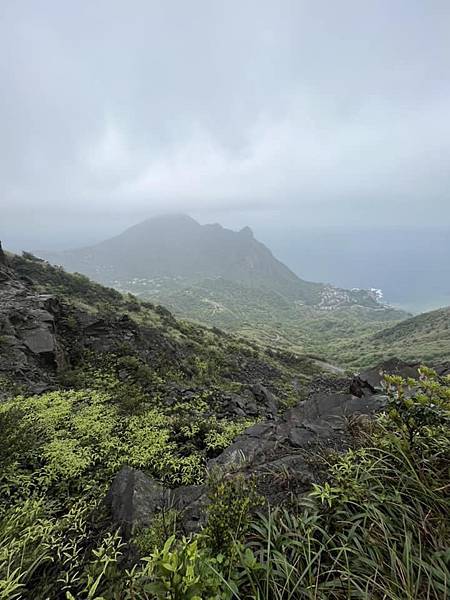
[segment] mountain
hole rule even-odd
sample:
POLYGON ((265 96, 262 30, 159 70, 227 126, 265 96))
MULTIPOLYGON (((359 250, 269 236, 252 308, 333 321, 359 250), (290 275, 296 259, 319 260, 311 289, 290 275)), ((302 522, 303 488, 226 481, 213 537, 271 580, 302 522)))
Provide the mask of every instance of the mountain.
POLYGON ((303 281, 281 262, 276 259, 265 245, 255 239, 249 226, 237 232, 224 228, 218 224, 201 225, 187 215, 170 215, 150 219, 132 227, 115 237, 90 247, 58 253, 43 254, 44 258, 61 265, 71 271, 78 271, 106 284, 124 288, 145 286, 148 295, 162 287, 186 285, 208 279, 220 278, 252 288, 266 288, 290 300, 327 308, 344 305, 362 305, 373 308, 379 307, 375 293, 363 290, 341 290, 322 284, 303 281))
POLYGON ((216 225, 201 225, 186 215, 173 215, 149 219, 125 231, 118 236, 90 247, 53 254, 41 253, 45 258, 70 270, 82 273, 117 289, 166 306, 178 316, 211 326, 219 327, 257 342, 301 353, 317 354, 344 364, 336 350, 336 343, 354 340, 365 334, 374 333, 410 315, 404 312, 384 305, 378 290, 343 289, 324 284, 304 281, 277 259, 265 245, 256 240, 249 227, 237 232, 216 225))

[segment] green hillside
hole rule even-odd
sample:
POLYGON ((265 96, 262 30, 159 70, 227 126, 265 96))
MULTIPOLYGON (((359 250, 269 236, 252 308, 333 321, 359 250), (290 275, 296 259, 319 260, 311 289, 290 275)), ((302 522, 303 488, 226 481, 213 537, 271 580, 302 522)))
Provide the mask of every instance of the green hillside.
POLYGON ((374 364, 392 357, 397 357, 417 363, 424 362, 438 363, 450 360, 450 308, 447 307, 419 315, 402 321, 394 325, 383 328, 375 333, 365 332, 359 338, 352 341, 341 340, 333 344, 334 348, 332 354, 336 358, 340 356, 343 364, 350 364, 360 366, 374 364))
POLYGON ((362 336, 375 333, 406 317, 407 313, 379 305, 375 308, 354 303, 344 302, 333 305, 331 296, 329 304, 311 306, 287 297, 277 291, 264 288, 253 288, 221 278, 215 278, 188 285, 185 281, 159 281, 151 287, 138 281, 126 286, 140 297, 159 301, 170 308, 176 315, 213 326, 219 327, 257 342, 301 353, 317 354, 344 365, 338 347, 347 340, 355 340, 362 336))
MULTIPOLYGON (((449 379, 424 369, 421 383, 402 397, 405 384, 399 375, 389 381, 387 416, 375 416, 386 407, 386 396, 364 387, 357 391, 351 378, 325 373, 318 361, 175 318, 168 309, 93 283, 83 275, 71 274, 31 257, 4 256, 0 251, 0 596, 9 600, 239 600, 243 598, 309 600, 380 598, 399 600, 442 600, 448 590, 450 529, 448 519, 449 379)), ((266 303, 279 304, 270 293, 266 303)))

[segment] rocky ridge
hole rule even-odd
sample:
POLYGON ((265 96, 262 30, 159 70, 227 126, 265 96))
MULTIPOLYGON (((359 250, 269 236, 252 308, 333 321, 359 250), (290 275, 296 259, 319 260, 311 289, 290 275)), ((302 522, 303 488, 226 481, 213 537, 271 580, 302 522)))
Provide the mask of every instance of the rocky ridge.
MULTIPOLYGON (((405 378, 419 378, 418 364, 410 364, 393 358, 378 366, 360 373, 351 379, 342 378, 333 390, 333 385, 327 387, 325 379, 318 378, 317 384, 321 391, 315 391, 312 385, 308 399, 293 407, 277 418, 260 422, 244 431, 234 442, 217 457, 209 461, 208 468, 211 473, 217 472, 226 477, 242 476, 255 479, 259 491, 270 504, 284 503, 292 494, 303 494, 309 491, 314 483, 322 482, 324 466, 319 457, 330 452, 342 452, 358 443, 358 439, 370 426, 371 418, 385 407, 387 399, 383 384, 383 374, 388 373, 400 375, 405 378)), ((173 508, 179 511, 184 529, 187 533, 197 530, 207 522, 208 486, 183 486, 173 489, 166 488, 140 471, 126 466, 116 476, 105 499, 114 522, 121 526, 125 535, 129 535, 133 528, 148 527, 158 512, 173 508)), ((450 364, 438 368, 439 375, 450 374, 450 364)))

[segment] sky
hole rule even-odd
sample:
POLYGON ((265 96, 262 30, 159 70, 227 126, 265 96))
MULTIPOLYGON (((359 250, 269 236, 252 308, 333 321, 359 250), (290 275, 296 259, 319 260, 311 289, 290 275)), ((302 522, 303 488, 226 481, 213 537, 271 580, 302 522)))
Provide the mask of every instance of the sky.
POLYGON ((188 0, 76 0, 0 0, 0 236, 8 247, 53 248, 81 245, 105 238, 149 216, 169 212, 190 213, 202 222, 217 221, 236 228, 249 224, 269 240, 277 240, 284 228, 307 231, 324 228, 359 230, 441 228, 450 222, 450 7, 448 0, 188 0))

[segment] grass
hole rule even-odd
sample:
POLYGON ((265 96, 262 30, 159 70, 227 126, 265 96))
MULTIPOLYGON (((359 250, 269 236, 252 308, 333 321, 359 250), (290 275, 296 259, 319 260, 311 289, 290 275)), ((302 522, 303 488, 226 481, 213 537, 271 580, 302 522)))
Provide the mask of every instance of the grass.
MULTIPOLYGON (((450 379, 438 380, 432 371, 423 370, 423 379, 419 386, 392 377, 389 383, 390 404, 386 414, 379 418, 371 429, 360 435, 359 446, 342 455, 330 455, 328 481, 315 487, 305 498, 291 498, 288 506, 268 509, 252 517, 243 537, 235 526, 233 543, 224 549, 225 557, 217 564, 217 552, 211 553, 207 532, 199 535, 196 549, 198 565, 194 562, 193 569, 199 573, 207 565, 219 583, 217 595, 200 597, 264 600, 443 600, 449 599, 450 581, 450 501, 448 477, 450 465, 450 434, 449 427, 450 379)), ((181 541, 178 551, 182 552, 191 541, 181 541)), ((156 570, 155 578, 163 578, 165 574, 156 570)), ((221 514, 221 524, 228 511, 224 508, 221 514)), ((181 595, 156 597, 182 599, 181 595)))

